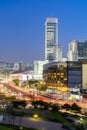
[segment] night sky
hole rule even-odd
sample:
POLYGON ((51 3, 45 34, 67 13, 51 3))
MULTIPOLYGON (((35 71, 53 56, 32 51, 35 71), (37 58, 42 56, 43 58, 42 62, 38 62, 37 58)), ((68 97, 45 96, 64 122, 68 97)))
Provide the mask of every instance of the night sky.
POLYGON ((87 0, 0 0, 0 61, 13 62, 23 61, 26 63, 33 63, 34 60, 44 59, 45 36, 45 22, 47 17, 57 17, 59 22, 58 25, 59 26, 58 30, 59 44, 63 46, 63 55, 65 56, 67 55, 68 45, 72 40, 87 40, 87 0))

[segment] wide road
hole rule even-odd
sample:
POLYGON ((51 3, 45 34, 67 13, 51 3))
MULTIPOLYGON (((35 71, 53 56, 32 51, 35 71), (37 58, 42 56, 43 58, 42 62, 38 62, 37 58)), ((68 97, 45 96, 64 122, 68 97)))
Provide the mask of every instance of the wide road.
POLYGON ((24 90, 24 89, 18 86, 15 86, 10 80, 7 84, 7 85, 10 89, 14 89, 16 91, 20 92, 27 95, 26 96, 27 98, 25 99, 30 99, 30 101, 33 97, 35 100, 42 100, 48 102, 58 103, 58 104, 62 105, 66 103, 70 104, 71 106, 74 102, 75 103, 81 107, 83 108, 87 108, 87 103, 82 102, 78 101, 79 102, 73 101, 62 100, 49 98, 45 96, 39 94, 35 95, 37 94, 33 94, 35 93, 27 90, 24 90))
POLYGON ((27 95, 25 96, 29 98, 30 96, 30 99, 34 98, 36 100, 42 100, 48 102, 54 102, 54 99, 51 99, 46 97, 39 94, 36 95, 36 94, 33 93, 35 92, 27 90, 22 88, 23 87, 15 86, 11 81, 7 83, 6 86, 7 86, 11 89, 14 89, 14 91, 21 92, 22 94, 26 94, 27 95))

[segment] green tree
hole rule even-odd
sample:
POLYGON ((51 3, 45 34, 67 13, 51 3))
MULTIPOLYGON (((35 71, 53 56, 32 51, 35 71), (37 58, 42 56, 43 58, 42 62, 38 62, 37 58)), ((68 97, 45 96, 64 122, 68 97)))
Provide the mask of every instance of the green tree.
POLYGON ((18 80, 20 79, 14 79, 13 81, 16 86, 19 86, 20 81, 18 80))
POLYGON ((26 107, 27 104, 26 101, 12 101, 11 103, 13 108, 18 108, 22 109, 26 107))
POLYGON ((84 125, 79 123, 76 127, 76 130, 85 130, 84 126, 82 126, 84 125))
POLYGON ((58 104, 53 104, 52 109, 52 111, 55 111, 53 112, 58 111, 59 107, 58 104))
POLYGON ((48 102, 44 102, 44 109, 47 110, 49 109, 50 105, 48 102))
POLYGON ((73 105, 72 103, 71 110, 72 110, 76 112, 81 112, 81 107, 79 107, 75 102, 73 105))
POLYGON ((63 109, 70 110, 71 108, 72 107, 68 104, 64 104, 62 107, 63 109))
POLYGON ((32 104, 34 107, 35 108, 43 108, 44 106, 44 102, 41 100, 37 101, 33 101, 32 104))

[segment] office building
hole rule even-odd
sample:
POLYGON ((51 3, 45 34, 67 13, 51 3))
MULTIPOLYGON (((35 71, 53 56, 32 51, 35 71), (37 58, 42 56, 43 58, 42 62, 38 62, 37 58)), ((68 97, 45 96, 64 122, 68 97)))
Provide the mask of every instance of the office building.
POLYGON ((58 19, 56 18, 48 18, 46 19, 45 28, 45 60, 49 60, 49 62, 58 61, 58 19))
POLYGON ((62 46, 60 45, 58 45, 58 61, 62 61, 62 46))
POLYGON ((43 75, 43 68, 44 64, 48 63, 48 60, 37 60, 35 61, 34 62, 34 74, 37 75, 43 75))
POLYGON ((82 86, 82 62, 78 61, 80 62, 76 61, 72 62, 73 61, 68 61, 64 62, 59 62, 49 63, 45 65, 44 64, 43 75, 44 80, 47 85, 48 88, 54 88, 59 89, 59 87, 62 91, 63 88, 68 88, 66 87, 71 88, 76 88, 74 89, 81 88, 82 86))
POLYGON ((65 87, 67 87, 68 82, 67 77, 67 64, 64 62, 56 62, 52 63, 49 63, 45 65, 44 64, 43 75, 44 80, 47 85, 48 88, 54 88, 58 89, 60 86, 60 88, 65 87))
POLYGON ((69 45, 68 57, 68 61, 80 61, 87 60, 87 41, 81 41, 83 42, 79 41, 73 40, 75 41, 72 41, 69 45))
POLYGON ((13 70, 14 63, 13 65, 13 63, 1 62, 0 63, 0 71, 9 71, 13 70))
POLYGON ((68 78, 67 76, 68 80, 68 87, 71 88, 75 88, 75 89, 83 87, 82 86, 82 62, 78 61, 68 61, 67 64, 67 74, 68 78))

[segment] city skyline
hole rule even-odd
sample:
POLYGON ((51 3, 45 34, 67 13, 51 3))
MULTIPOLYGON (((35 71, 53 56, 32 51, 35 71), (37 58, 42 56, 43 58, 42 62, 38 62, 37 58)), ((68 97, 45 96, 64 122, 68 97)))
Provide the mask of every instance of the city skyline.
POLYGON ((34 60, 44 59, 45 57, 45 22, 47 17, 54 17, 58 18, 58 33, 59 33, 58 37, 59 41, 58 44, 63 46, 63 56, 66 56, 68 48, 69 43, 74 40, 87 40, 87 25, 86 27, 87 21, 87 13, 86 15, 87 9, 87 1, 85 0, 80 0, 82 1, 76 0, 71 1, 67 0, 50 0, 36 0, 9 0, 0 0, 0 50, 0 61, 12 62, 23 61, 29 63, 33 63, 34 60))

